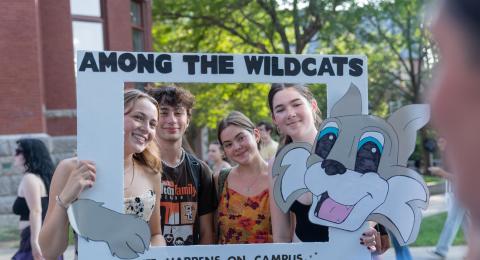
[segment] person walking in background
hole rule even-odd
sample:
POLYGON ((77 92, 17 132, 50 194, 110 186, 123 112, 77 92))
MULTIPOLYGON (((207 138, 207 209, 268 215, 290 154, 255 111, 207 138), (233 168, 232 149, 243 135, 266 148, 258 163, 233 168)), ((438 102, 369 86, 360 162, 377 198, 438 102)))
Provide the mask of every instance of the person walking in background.
POLYGON ((150 90, 150 94, 158 101, 160 108, 160 114, 157 135, 158 146, 162 154, 162 165, 163 169, 161 207, 162 230, 168 246, 203 244, 214 244, 214 231, 213 216, 217 206, 217 200, 212 173, 207 164, 196 158, 193 154, 186 152, 182 146, 182 140, 190 122, 195 99, 190 92, 182 88, 174 86, 164 86, 150 90))
MULTIPOLYGON (((124 170, 122 174, 124 181, 124 212, 141 218, 149 224, 151 237, 150 241, 152 246, 165 245, 160 226, 160 192, 161 164, 160 155, 155 140, 155 132, 158 122, 158 106, 156 101, 148 95, 138 90, 125 90, 124 95, 124 170)), ((93 186, 96 180, 96 168, 94 162, 84 160, 80 161, 76 158, 69 158, 60 162, 54 174, 50 192, 49 207, 40 236, 40 244, 46 259, 54 259, 66 250, 68 243, 68 232, 69 220, 67 214, 67 209, 79 196, 81 192, 93 186)))
POLYGON ((271 159, 275 156, 278 148, 278 142, 272 139, 271 135, 273 131, 273 127, 270 123, 265 121, 262 121, 257 124, 257 128, 260 132, 260 136, 261 140, 260 145, 260 153, 263 159, 268 162, 271 159))
POLYGON ((398 241, 392 233, 390 236, 395 252, 395 256, 397 260, 411 260, 413 259, 410 251, 408 246, 407 245, 403 246, 400 245, 398 241))
POLYGON ((217 176, 221 169, 232 167, 229 163, 224 160, 224 152, 219 142, 218 141, 214 141, 210 143, 208 150, 208 160, 211 164, 214 176, 217 176))
POLYGON ((22 169, 24 173, 17 191, 17 197, 13 205, 13 212, 20 216, 19 227, 21 231, 20 236, 20 246, 18 250, 12 258, 16 260, 31 259, 39 260, 44 259, 41 248, 39 244, 39 237, 41 226, 47 211, 49 198, 48 194, 54 169, 54 165, 48 150, 44 143, 37 139, 26 138, 17 141, 17 146, 15 153, 14 165, 22 169))
POLYGON ((269 201, 269 179, 267 163, 261 158, 258 148, 260 140, 260 133, 250 119, 240 112, 234 111, 220 121, 217 128, 218 139, 229 159, 238 164, 234 167, 222 170, 216 179, 219 204, 217 211, 218 225, 218 244, 269 243, 273 241, 269 201))
POLYGON ((445 154, 447 143, 446 138, 440 137, 437 142, 437 146, 442 154, 443 167, 431 166, 428 169, 432 174, 446 179, 449 189, 447 189, 448 195, 450 200, 447 218, 435 248, 432 252, 435 255, 442 258, 446 257, 451 246, 460 227, 463 222, 463 228, 465 239, 468 241, 469 228, 466 210, 461 205, 454 195, 452 182, 454 182, 454 174, 450 173, 446 165, 445 154))

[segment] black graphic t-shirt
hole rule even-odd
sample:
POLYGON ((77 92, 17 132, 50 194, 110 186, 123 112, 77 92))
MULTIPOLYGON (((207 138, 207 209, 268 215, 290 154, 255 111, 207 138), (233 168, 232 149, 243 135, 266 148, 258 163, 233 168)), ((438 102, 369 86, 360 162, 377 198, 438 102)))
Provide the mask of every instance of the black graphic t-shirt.
POLYGON ((181 245, 189 245, 198 244, 199 236, 198 224, 199 220, 199 216, 213 212, 216 208, 216 198, 215 189, 211 172, 206 164, 201 164, 202 169, 200 179, 200 191, 197 191, 192 174, 189 169, 185 159, 178 167, 173 168, 163 165, 162 182, 161 211, 161 220, 162 232, 168 246, 181 245))

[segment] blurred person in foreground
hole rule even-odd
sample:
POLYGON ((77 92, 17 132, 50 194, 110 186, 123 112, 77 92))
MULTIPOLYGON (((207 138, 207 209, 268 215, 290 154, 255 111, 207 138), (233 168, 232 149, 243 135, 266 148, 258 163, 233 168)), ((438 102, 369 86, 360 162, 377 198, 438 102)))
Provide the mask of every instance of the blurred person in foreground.
MULTIPOLYGON (((478 150, 480 146, 480 119, 479 115, 480 109, 480 0, 445 0, 440 2, 432 22, 431 30, 438 45, 441 60, 434 81, 435 88, 431 94, 432 110, 434 122, 438 128, 440 134, 448 140, 449 146, 447 153, 452 170, 456 173, 455 183, 457 196, 471 213, 473 230, 477 229, 480 222, 480 173, 478 167, 478 150)), ((477 246, 470 246, 469 259, 479 259, 477 246)), ((478 244, 478 232, 471 232, 470 239, 470 245, 478 244)))

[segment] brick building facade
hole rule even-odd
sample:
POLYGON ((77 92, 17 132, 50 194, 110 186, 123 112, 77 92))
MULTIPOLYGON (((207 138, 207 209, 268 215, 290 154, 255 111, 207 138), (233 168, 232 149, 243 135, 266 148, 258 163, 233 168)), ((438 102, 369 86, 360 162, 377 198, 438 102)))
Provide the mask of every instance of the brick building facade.
POLYGON ((76 146, 76 110, 74 56, 75 49, 89 49, 129 51, 151 51, 151 0, 26 0, 22 1, 12 0, 1 0, 0 5, 0 217, 0 223, 11 223, 14 218, 8 215, 16 193, 16 188, 21 177, 12 166, 15 141, 19 138, 27 136, 39 137, 46 142, 52 153, 55 162, 73 154, 76 146))

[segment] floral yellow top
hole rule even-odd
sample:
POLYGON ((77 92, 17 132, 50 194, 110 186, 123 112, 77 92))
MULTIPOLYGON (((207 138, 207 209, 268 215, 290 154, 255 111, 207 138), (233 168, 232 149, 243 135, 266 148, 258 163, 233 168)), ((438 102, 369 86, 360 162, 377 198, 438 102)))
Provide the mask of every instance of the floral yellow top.
POLYGON ((232 189, 228 189, 228 181, 225 181, 225 186, 220 197, 218 209, 219 244, 237 244, 260 243, 269 243, 273 241, 272 234, 271 221, 269 205, 269 195, 268 188, 259 194, 252 197, 248 197, 241 194, 232 189))

